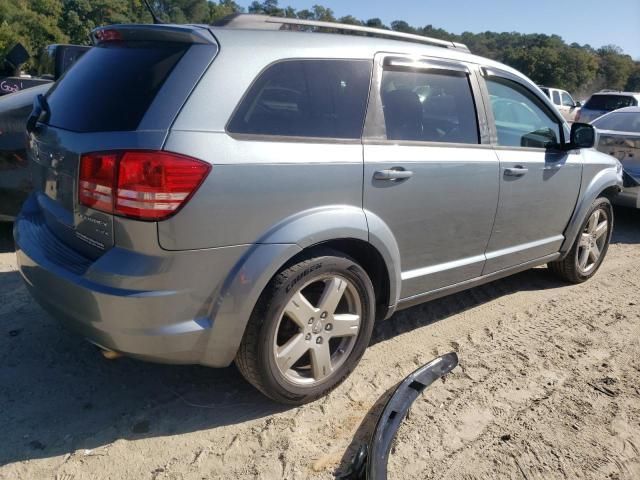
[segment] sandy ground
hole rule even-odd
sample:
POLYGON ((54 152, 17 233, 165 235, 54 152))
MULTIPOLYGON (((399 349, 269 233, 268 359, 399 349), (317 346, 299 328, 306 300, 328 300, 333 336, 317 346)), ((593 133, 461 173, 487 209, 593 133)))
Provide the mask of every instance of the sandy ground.
POLYGON ((566 286, 541 268, 399 313, 376 329, 372 344, 353 376, 329 396, 305 407, 287 409, 266 400, 241 379, 234 367, 223 370, 147 364, 127 359, 106 362, 91 345, 64 330, 30 299, 16 270, 8 227, 0 227, 0 479, 175 479, 332 478, 347 465, 352 451, 373 427, 384 394, 406 375, 438 354, 456 350, 461 364, 445 382, 433 384, 417 401, 399 432, 389 464, 391 478, 506 479, 640 479, 640 212, 620 210, 609 256, 597 276, 585 285, 566 286))

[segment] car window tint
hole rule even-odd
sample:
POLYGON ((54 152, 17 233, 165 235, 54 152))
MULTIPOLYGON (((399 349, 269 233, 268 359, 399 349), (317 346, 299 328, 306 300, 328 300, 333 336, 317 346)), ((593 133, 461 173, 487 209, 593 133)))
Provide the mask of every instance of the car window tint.
POLYGON ((602 94, 596 94, 591 97, 584 106, 584 108, 589 109, 607 111, 611 111, 630 106, 637 106, 638 104, 637 100, 633 97, 628 95, 602 94))
POLYGON ((516 147, 531 147, 544 148, 547 144, 560 142, 560 124, 554 117, 549 114, 541 101, 530 91, 516 82, 498 78, 491 78, 486 81, 490 95, 491 105, 495 120, 498 139, 498 145, 516 147))
POLYGON ((77 132, 122 131, 130 131, 136 129, 162 86, 189 47, 178 43, 113 42, 109 44, 94 47, 84 54, 50 91, 47 98, 51 113, 48 123, 53 126, 77 132))
POLYGON ((420 141, 477 144, 479 140, 477 116, 468 77, 463 75, 400 71, 385 71, 382 78, 381 95, 383 107, 387 139, 394 140, 420 141))
POLYGON ((361 60, 289 60, 274 64, 261 74, 248 91, 228 125, 227 130, 233 133, 304 137, 317 137, 351 139, 359 139, 362 133, 367 101, 372 62, 361 60))
POLYGON ((556 105, 561 105, 561 103, 560 96, 558 91, 553 91, 553 103, 556 105))
POLYGON ((597 129, 628 132, 640 133, 640 112, 613 112, 594 121, 593 124, 597 129))
POLYGON ((564 92, 563 94, 562 92, 562 105, 565 106, 573 107, 575 104, 574 100, 572 98, 568 93, 564 92))

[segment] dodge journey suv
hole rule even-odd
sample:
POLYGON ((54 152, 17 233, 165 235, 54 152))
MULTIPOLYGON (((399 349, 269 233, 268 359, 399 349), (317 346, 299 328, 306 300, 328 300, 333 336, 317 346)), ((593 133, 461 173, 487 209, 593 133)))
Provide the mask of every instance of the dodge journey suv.
POLYGON ((301 20, 242 15, 229 18, 219 26, 115 25, 93 31, 94 47, 44 96, 38 96, 27 125, 29 153, 35 187, 13 228, 21 272, 32 294, 48 312, 104 350, 151 361, 225 367, 234 361, 247 380, 276 401, 298 404, 323 396, 351 373, 368 345, 375 322, 389 318, 394 311, 543 264, 569 282, 583 282, 595 274, 606 255, 614 220, 610 200, 623 183, 618 161, 593 149, 596 133, 590 125, 574 124, 571 131, 548 99, 530 80, 511 68, 471 54, 463 45, 395 32, 301 20))

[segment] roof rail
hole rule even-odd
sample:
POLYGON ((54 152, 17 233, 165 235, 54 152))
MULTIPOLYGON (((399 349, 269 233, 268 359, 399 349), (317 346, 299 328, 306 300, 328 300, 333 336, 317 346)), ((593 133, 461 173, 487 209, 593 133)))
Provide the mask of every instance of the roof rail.
POLYGON ((309 27, 319 29, 327 29, 338 30, 347 33, 357 32, 369 34, 375 36, 407 41, 454 49, 469 52, 468 47, 464 44, 427 37, 419 35, 357 25, 283 17, 274 17, 265 15, 251 14, 240 14, 236 13, 228 16, 215 23, 214 26, 233 28, 280 30, 295 27, 309 27))

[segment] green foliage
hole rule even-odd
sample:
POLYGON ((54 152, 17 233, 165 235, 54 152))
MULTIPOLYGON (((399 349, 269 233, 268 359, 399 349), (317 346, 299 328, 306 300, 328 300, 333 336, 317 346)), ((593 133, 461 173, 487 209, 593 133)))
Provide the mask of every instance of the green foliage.
MULTIPOLYGON (((331 9, 318 4, 302 10, 281 6, 277 0, 254 0, 246 11, 253 13, 332 22, 337 21, 344 23, 387 29, 464 43, 473 53, 505 63, 521 71, 538 83, 565 89, 582 94, 601 88, 640 90, 640 62, 635 62, 618 47, 609 45, 595 51, 590 45, 568 44, 556 35, 484 32, 478 33, 465 32, 460 35, 455 35, 432 25, 414 26, 403 20, 394 20, 388 27, 378 18, 362 20, 350 15, 337 19, 331 9)), ((151 17, 142 0, 0 0, 0 53, 5 52, 17 42, 21 42, 34 56, 46 44, 65 42, 88 44, 90 31, 100 25, 117 23, 152 22, 151 17)), ((161 20, 174 23, 212 23, 232 13, 245 11, 233 0, 148 0, 161 20)))

